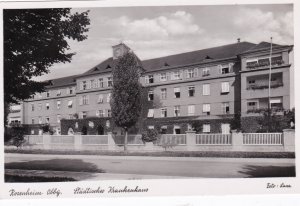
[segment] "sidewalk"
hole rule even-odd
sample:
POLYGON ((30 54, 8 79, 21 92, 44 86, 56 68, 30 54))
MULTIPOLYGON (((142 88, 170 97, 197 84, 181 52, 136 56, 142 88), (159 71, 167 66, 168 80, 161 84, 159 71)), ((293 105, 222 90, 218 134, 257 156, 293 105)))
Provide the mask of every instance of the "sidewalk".
POLYGON ((63 178, 66 177, 75 179, 77 181, 85 181, 106 180, 130 180, 149 179, 181 179, 192 178, 190 177, 172 176, 152 175, 130 174, 124 174, 102 173, 80 172, 60 171, 56 171, 34 170, 29 170, 9 169, 5 169, 5 174, 8 175, 19 175, 31 177, 31 176, 40 177, 59 177, 63 178))

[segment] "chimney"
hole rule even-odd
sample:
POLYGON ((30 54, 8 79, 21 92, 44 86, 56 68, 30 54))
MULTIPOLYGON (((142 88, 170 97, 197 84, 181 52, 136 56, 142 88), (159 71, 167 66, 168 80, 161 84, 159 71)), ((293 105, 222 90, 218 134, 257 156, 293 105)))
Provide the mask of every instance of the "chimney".
POLYGON ((240 38, 237 38, 237 42, 240 43, 240 38))

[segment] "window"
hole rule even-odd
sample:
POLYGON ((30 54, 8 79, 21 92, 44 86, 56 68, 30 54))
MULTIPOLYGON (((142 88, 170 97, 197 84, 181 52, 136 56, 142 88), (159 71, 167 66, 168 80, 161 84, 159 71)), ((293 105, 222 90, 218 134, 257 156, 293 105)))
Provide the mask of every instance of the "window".
POLYGON ((72 108, 73 101, 71 100, 69 100, 68 103, 68 108, 72 108))
POLYGON ((147 117, 154 117, 154 109, 150 109, 149 108, 147 117))
POLYGON ((11 107, 10 105, 10 110, 13 112, 17 112, 21 110, 21 105, 12 105, 11 107))
POLYGON ((282 99, 280 98, 273 98, 270 100, 270 104, 271 108, 277 108, 281 109, 282 107, 282 99))
POLYGON ((40 98, 38 99, 42 98, 42 94, 40 93, 38 93, 37 96, 37 98, 40 98))
POLYGON ((249 110, 253 110, 258 109, 258 102, 256 101, 251 101, 247 102, 247 109, 249 110))
POLYGON ((222 82, 221 85, 221 92, 222 94, 227 93, 229 93, 229 89, 230 85, 229 87, 229 82, 222 82))
POLYGON ((89 103, 89 96, 87 95, 83 95, 82 98, 82 104, 84 105, 88 105, 89 103))
POLYGON ((167 89, 166 88, 162 88, 161 91, 161 99, 167 99, 167 89))
POLYGON ((229 73, 229 67, 222 67, 221 72, 222 74, 226 74, 229 73))
POLYGON ((188 69, 187 72, 187 78, 194 78, 195 76, 195 74, 194 69, 188 69))
POLYGON ((97 111, 96 112, 96 116, 100 117, 104 117, 104 111, 103 110, 99 110, 97 111))
POLYGON ((175 106, 174 109, 174 116, 176 117, 180 116, 180 106, 175 106))
POLYGON ((34 111, 35 109, 34 104, 31 104, 31 111, 34 111))
POLYGON ((180 126, 176 125, 174 125, 174 129, 173 133, 176 134, 181 134, 181 130, 180 126))
POLYGON ((154 94, 152 90, 151 90, 149 91, 148 92, 148 101, 153 101, 154 99, 154 94))
POLYGON ((90 80, 90 88, 95 88, 95 80, 90 80))
POLYGON ((38 110, 41 111, 42 109, 42 104, 40 103, 38 103, 38 110))
POLYGON ((202 72, 202 76, 209 76, 210 74, 210 68, 203 68, 202 72))
POLYGON ((180 88, 174 88, 174 98, 180 98, 180 88))
POLYGON ((210 104, 203 104, 203 113, 207 113, 207 115, 210 115, 210 104))
POLYGON ((108 83, 108 87, 112 87, 113 85, 112 77, 108 77, 107 79, 108 83))
POLYGON ((39 117, 38 119, 38 123, 41 124, 42 124, 42 117, 39 117))
POLYGON ((87 88, 87 83, 88 82, 84 81, 82 83, 82 90, 86 90, 87 88))
POLYGON ((161 111, 161 117, 167 117, 167 108, 162 108, 161 111))
POLYGON ((70 95, 73 94, 73 89, 74 88, 70 87, 68 88, 68 92, 70 95))
POLYGON ((61 96, 61 90, 57 90, 57 96, 61 96))
POLYGON ((48 118, 47 116, 45 119, 46 124, 49 124, 50 120, 49 116, 48 118))
POLYGON ((203 124, 203 133, 210 133, 210 124, 203 124))
POLYGON ((35 119, 33 117, 31 123, 34 124, 35 124, 35 119))
POLYGON ((46 97, 50 97, 50 92, 48 91, 47 90, 46 97))
POLYGON ((73 114, 69 114, 68 117, 68 119, 73 119, 74 117, 74 115, 73 114))
POLYGON ((111 93, 108 93, 107 96, 107 103, 109 103, 111 99, 111 93))
POLYGON ((111 117, 112 116, 111 111, 109 108, 107 111, 107 117, 111 117))
POLYGON ((85 112, 79 112, 79 118, 82 119, 86 118, 87 117, 87 113, 85 112))
POLYGON ((161 126, 160 133, 163 134, 167 134, 167 126, 161 126))
POLYGON ((161 73, 160 76, 160 81, 166 81, 167 80, 167 76, 166 73, 161 73))
POLYGON ((57 118, 57 123, 60 123, 61 117, 58 113, 57 118))
POLYGON ((98 97, 97 102, 98 104, 103 103, 103 94, 99 94, 98 97))
POLYGON ((57 102, 57 109, 60 109, 61 103, 61 101, 59 99, 57 102))
POLYGON ((190 97, 194 97, 195 93, 195 87, 193 86, 189 86, 188 89, 188 96, 190 97))
POLYGON ((35 132, 32 128, 31 133, 33 136, 35 133, 35 132))
POLYGON ((98 84, 100 88, 103 88, 104 86, 103 78, 99 78, 98 80, 98 84))
POLYGON ((188 105, 188 115, 191 116, 195 115, 195 105, 188 105))
POLYGON ((223 103, 222 104, 222 110, 223 114, 229 114, 230 111, 229 102, 225 102, 223 103))
POLYGON ((248 83, 251 84, 255 84, 255 80, 249 80, 248 83))
POLYGON ((154 125, 149 125, 148 128, 149 130, 153 130, 154 129, 154 125))
POLYGON ((178 71, 174 71, 176 72, 172 72, 171 76, 171 80, 178 80, 182 78, 182 72, 178 71))
POLYGON ((210 95, 210 84, 203 84, 203 95, 210 95))
POLYGON ((146 84, 150 84, 154 83, 154 79, 153 75, 149 75, 145 76, 145 82, 146 84))

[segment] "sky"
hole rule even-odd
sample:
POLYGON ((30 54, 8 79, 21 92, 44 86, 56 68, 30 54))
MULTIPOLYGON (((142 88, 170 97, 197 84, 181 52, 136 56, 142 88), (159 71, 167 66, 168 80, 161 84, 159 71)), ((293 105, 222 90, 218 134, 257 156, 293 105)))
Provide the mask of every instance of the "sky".
POLYGON ((112 46, 123 42, 129 46, 139 57, 142 60, 175 54, 229 44, 236 43, 238 37, 242 41, 246 41, 254 43, 258 43, 262 41, 270 41, 270 37, 273 37, 273 42, 279 44, 294 44, 293 15, 293 6, 290 4, 278 4, 274 5, 232 5, 202 6, 134 7, 88 8, 76 8, 71 11, 78 12, 90 10, 89 16, 91 21, 87 40, 80 42, 68 40, 72 52, 76 52, 71 62, 64 64, 56 64, 51 67, 50 73, 37 78, 37 80, 43 80, 56 78, 83 73, 108 58, 112 56, 112 46))

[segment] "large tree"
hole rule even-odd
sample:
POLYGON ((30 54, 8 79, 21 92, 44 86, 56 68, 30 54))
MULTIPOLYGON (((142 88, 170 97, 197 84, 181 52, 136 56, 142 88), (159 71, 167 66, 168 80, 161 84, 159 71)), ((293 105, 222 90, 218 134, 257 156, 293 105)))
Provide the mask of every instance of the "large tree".
POLYGON ((44 74, 49 73, 49 69, 53 64, 63 62, 63 63, 70 62, 72 57, 75 53, 68 52, 70 49, 67 39, 82 41, 88 38, 86 34, 90 20, 88 16, 88 11, 80 13, 72 13, 70 8, 59 8, 57 9, 6 9, 3 11, 4 23, 4 99, 6 107, 12 103, 17 103, 22 100, 29 98, 35 93, 44 91, 45 82, 34 81, 32 77, 40 76, 44 74))
POLYGON ((123 55, 116 60, 114 68, 112 73, 113 77, 113 82, 112 97, 110 105, 111 105, 112 115, 113 120, 117 126, 123 128, 125 131, 124 150, 127 150, 128 129, 136 124, 140 116, 141 112, 141 101, 142 89, 141 85, 139 81, 141 68, 140 66, 140 62, 133 52, 128 52, 123 55))

